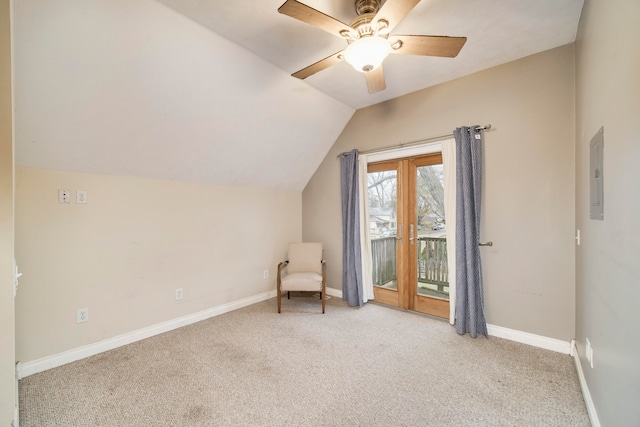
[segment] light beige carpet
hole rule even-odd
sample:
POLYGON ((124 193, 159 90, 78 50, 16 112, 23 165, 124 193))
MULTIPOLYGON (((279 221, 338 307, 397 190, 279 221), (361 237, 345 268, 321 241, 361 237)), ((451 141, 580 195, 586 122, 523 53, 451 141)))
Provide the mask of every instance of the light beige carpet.
POLYGON ((590 426, 572 357, 493 337, 489 339, 460 336, 446 322, 373 304, 355 310, 336 298, 329 299, 326 314, 322 316, 318 299, 298 297, 283 301, 283 312, 279 316, 273 299, 20 380, 20 420, 23 427, 38 426, 590 426))

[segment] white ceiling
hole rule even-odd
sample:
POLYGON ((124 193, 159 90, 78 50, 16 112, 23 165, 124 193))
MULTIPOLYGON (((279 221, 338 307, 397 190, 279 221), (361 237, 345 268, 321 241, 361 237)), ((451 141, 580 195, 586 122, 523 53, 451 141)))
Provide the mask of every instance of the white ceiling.
MULTIPOLYGON (((400 34, 465 36, 469 39, 456 58, 442 58, 402 55, 390 55, 384 62, 387 89, 372 95, 368 93, 363 75, 343 61, 304 80, 310 85, 338 100, 357 109, 371 105, 539 52, 573 42, 576 35, 583 0, 422 0, 391 33, 400 34)), ((244 47, 291 74, 346 47, 346 41, 276 11, 285 0, 158 0, 213 31, 244 47)), ((355 17, 354 0, 300 0, 304 3, 347 24, 355 17)))
MULTIPOLYGON (((459 56, 453 59, 392 55, 384 62, 387 90, 369 95, 362 75, 343 62, 301 81, 289 75, 345 47, 343 40, 276 12, 284 0, 32 0, 21 0, 15 4, 14 39, 16 165, 72 171, 284 189, 301 191, 357 109, 574 41, 583 0, 422 0, 392 33, 461 36, 469 37, 459 56)), ((309 5, 348 23, 354 17, 353 0, 304 0, 309 5)))

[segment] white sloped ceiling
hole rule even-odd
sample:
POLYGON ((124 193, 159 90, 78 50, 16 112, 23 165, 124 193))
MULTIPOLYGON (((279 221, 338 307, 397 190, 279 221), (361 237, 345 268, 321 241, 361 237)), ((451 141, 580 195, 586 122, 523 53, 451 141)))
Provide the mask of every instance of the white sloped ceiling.
POLYGON ((353 108, 290 76, 272 64, 161 4, 151 0, 106 0, 89 2, 82 0, 21 0, 16 6, 15 52, 16 164, 24 166, 74 171, 302 190, 354 112, 353 108))

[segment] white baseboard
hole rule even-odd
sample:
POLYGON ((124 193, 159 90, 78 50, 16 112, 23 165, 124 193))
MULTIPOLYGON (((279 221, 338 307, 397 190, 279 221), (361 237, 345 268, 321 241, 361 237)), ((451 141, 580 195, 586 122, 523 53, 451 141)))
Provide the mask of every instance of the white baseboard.
POLYGON ((328 287, 326 289, 326 293, 327 295, 339 298, 342 298, 342 291, 340 290, 328 287))
POLYGON ((191 324, 275 297, 277 292, 273 290, 218 306, 202 311, 144 328, 57 354, 21 364, 18 374, 20 379, 50 369, 138 341, 191 324))
POLYGON ((584 374, 576 345, 575 344, 575 339, 572 343, 572 354, 575 362, 581 388, 583 396, 587 409, 590 420, 593 427, 600 427, 601 425, 596 411, 595 406, 590 393, 584 374))
POLYGON ((22 370, 21 363, 18 361, 15 366, 15 392, 14 390, 15 395, 14 414, 13 419, 11 425, 13 427, 19 427, 19 381, 18 381, 21 375, 22 370))
MULTIPOLYGON (((103 352, 138 341, 219 315, 259 302, 275 297, 277 292, 273 290, 202 311, 104 340, 33 361, 22 363, 18 373, 19 377, 22 378, 103 352)), ((493 325, 487 325, 488 331, 490 335, 570 355, 572 345, 568 342, 493 325)), ((342 298, 342 290, 327 287, 326 294, 334 297, 342 298)))
POLYGON ((514 341, 557 352, 565 354, 570 354, 571 350, 571 344, 570 342, 538 335, 511 329, 495 325, 487 324, 487 328, 489 335, 514 341))
MULTIPOLYGON (((571 343, 566 341, 556 339, 524 332, 490 324, 487 324, 487 327, 489 335, 514 341, 565 354, 570 354, 571 350, 571 343)), ((342 298, 342 291, 337 289, 327 287, 327 294, 336 297, 342 298)))

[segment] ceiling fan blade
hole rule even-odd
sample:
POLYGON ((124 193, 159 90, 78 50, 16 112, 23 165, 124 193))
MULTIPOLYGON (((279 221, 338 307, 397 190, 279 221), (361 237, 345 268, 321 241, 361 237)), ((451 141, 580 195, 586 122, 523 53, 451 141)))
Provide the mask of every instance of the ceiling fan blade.
POLYGON ((371 72, 364 72, 368 90, 370 94, 386 89, 386 86, 382 64, 371 72))
POLYGON ((315 63, 292 74, 292 76, 300 79, 304 79, 337 63, 343 60, 342 53, 343 55, 343 51, 340 51, 323 59, 315 63))
POLYGON ((383 19, 389 22, 387 32, 392 31, 395 26, 421 1, 419 0, 387 0, 382 6, 374 18, 373 22, 383 19))
POLYGON ((415 55, 446 57, 456 57, 468 38, 465 37, 431 36, 413 35, 395 35, 388 38, 389 42, 392 47, 391 53, 415 55))
POLYGON ((344 23, 313 8, 295 0, 287 0, 277 11, 281 13, 330 33, 341 38, 341 31, 346 31, 353 34, 353 28, 344 23))

